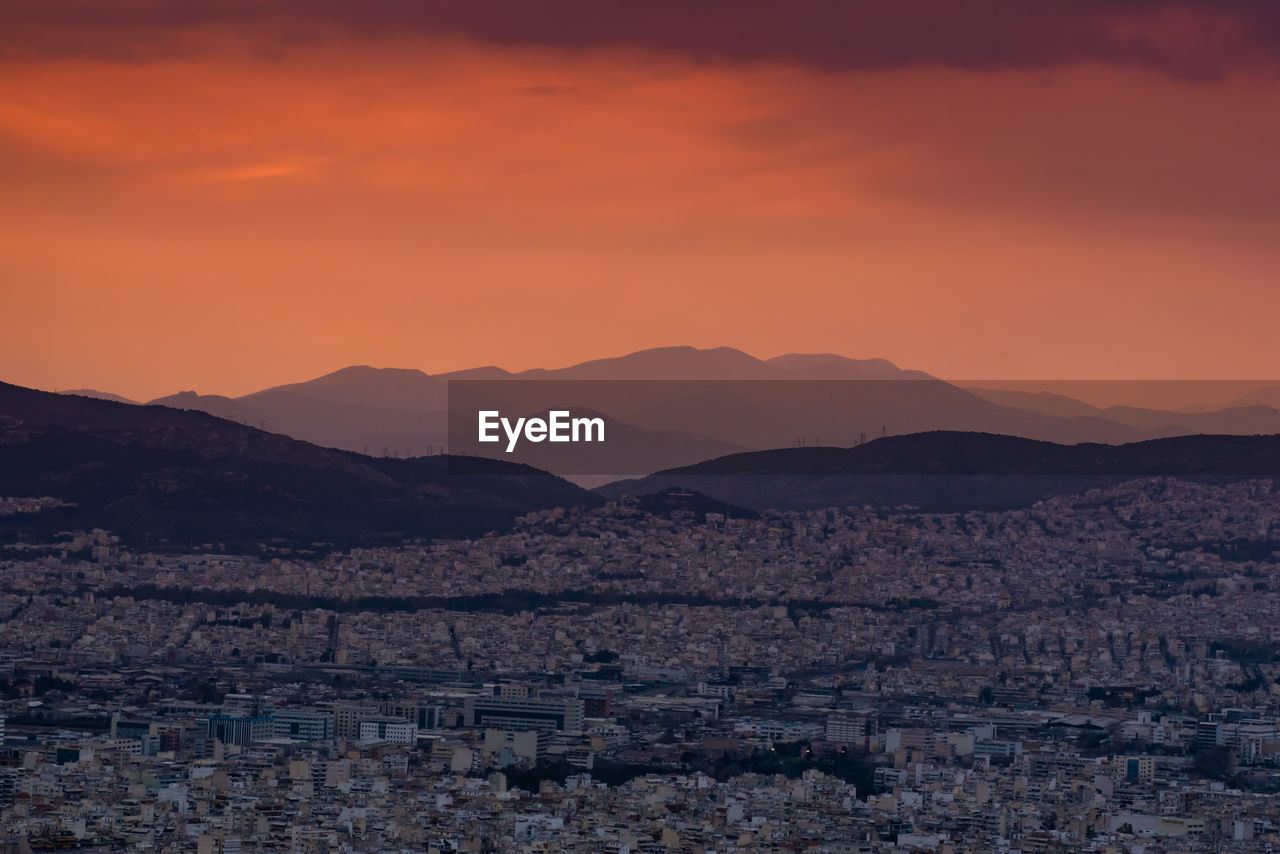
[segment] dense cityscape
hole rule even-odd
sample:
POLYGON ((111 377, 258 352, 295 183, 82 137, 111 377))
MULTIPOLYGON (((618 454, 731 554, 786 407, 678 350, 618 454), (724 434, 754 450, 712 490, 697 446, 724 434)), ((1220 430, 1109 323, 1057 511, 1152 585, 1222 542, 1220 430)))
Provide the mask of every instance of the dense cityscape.
MULTIPOLYGON (((659 514, 624 499, 601 508, 531 512, 510 533, 389 548, 221 554, 209 543, 182 555, 133 552, 108 531, 68 532, 53 541, 4 548, 0 640, 4 724, 0 793, 4 852, 96 846, 158 851, 534 851, 695 852, 1273 851, 1280 842, 1280 580, 1280 496, 1265 479, 1218 483, 1157 478, 1045 500, 1025 510, 944 514, 856 507, 755 515, 683 510, 678 493, 659 514)), ((42 513, 51 502, 25 496, 3 500, 4 513, 42 513)))
POLYGON ((905 0, 0 0, 0 854, 1280 854, 1280 156, 1280 1, 912 2, 905 0))

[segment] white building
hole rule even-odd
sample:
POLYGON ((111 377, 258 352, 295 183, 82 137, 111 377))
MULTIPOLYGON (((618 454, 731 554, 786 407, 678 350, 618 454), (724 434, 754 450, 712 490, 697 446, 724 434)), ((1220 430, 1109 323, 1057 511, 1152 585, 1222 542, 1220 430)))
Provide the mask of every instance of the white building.
POLYGON ((360 741, 385 741, 396 744, 411 745, 416 742, 417 729, 414 723, 404 719, 380 716, 366 718, 360 722, 360 741))

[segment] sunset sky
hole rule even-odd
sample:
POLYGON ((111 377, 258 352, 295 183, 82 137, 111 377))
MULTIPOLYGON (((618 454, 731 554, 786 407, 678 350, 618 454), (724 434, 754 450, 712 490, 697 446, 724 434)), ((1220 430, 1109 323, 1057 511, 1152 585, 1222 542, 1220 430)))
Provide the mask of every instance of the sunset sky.
POLYGON ((661 345, 734 346, 765 358, 794 350, 883 358, 946 377, 1277 378, 1280 364, 1280 4, 1233 2, 966 3, 715 0, 460 0, 447 2, 0 0, 0 380, 43 388, 94 387, 144 399, 184 389, 235 395, 360 363, 441 371, 474 366, 549 367, 661 345))

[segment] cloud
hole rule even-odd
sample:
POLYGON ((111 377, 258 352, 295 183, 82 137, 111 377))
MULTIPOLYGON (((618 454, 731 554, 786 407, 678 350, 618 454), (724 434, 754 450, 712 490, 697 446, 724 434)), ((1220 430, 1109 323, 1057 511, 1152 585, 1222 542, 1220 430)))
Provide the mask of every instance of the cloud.
POLYGON ((1262 67, 1274 70, 1280 62, 1280 4, 1237 0, 1102 0, 1080 2, 1005 0, 940 3, 928 0, 608 0, 385 0, 356 4, 340 0, 16 0, 0 7, 0 55, 8 58, 76 56, 128 60, 175 56, 207 46, 204 37, 251 43, 262 55, 283 55, 293 43, 315 40, 459 36, 491 44, 574 50, 618 48, 661 52, 710 61, 787 63, 829 71, 879 70, 921 66, 982 70, 1050 68, 1088 62, 1148 69, 1177 79, 1214 80, 1238 70, 1262 67))
POLYGON ((572 94, 578 91, 577 87, 570 86, 543 84, 520 87, 519 91, 525 94, 536 95, 567 95, 572 94))

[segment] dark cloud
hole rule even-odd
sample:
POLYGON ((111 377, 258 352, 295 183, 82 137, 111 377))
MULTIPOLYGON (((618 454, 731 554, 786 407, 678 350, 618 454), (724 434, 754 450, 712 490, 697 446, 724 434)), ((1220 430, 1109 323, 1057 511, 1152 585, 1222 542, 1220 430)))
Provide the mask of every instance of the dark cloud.
POLYGON ((0 5, 0 49, 7 55, 89 55, 125 59, 182 53, 187 35, 211 26, 232 27, 250 40, 283 43, 320 37, 377 38, 404 34, 459 35, 499 45, 567 48, 625 47, 665 52, 708 60, 785 62, 836 71, 935 65, 976 70, 1043 68, 1088 61, 1148 69, 1180 79, 1213 80, 1241 67, 1276 67, 1280 58, 1280 4, 1261 0, 965 0, 538 0, 244 0, 11 0, 0 5))

